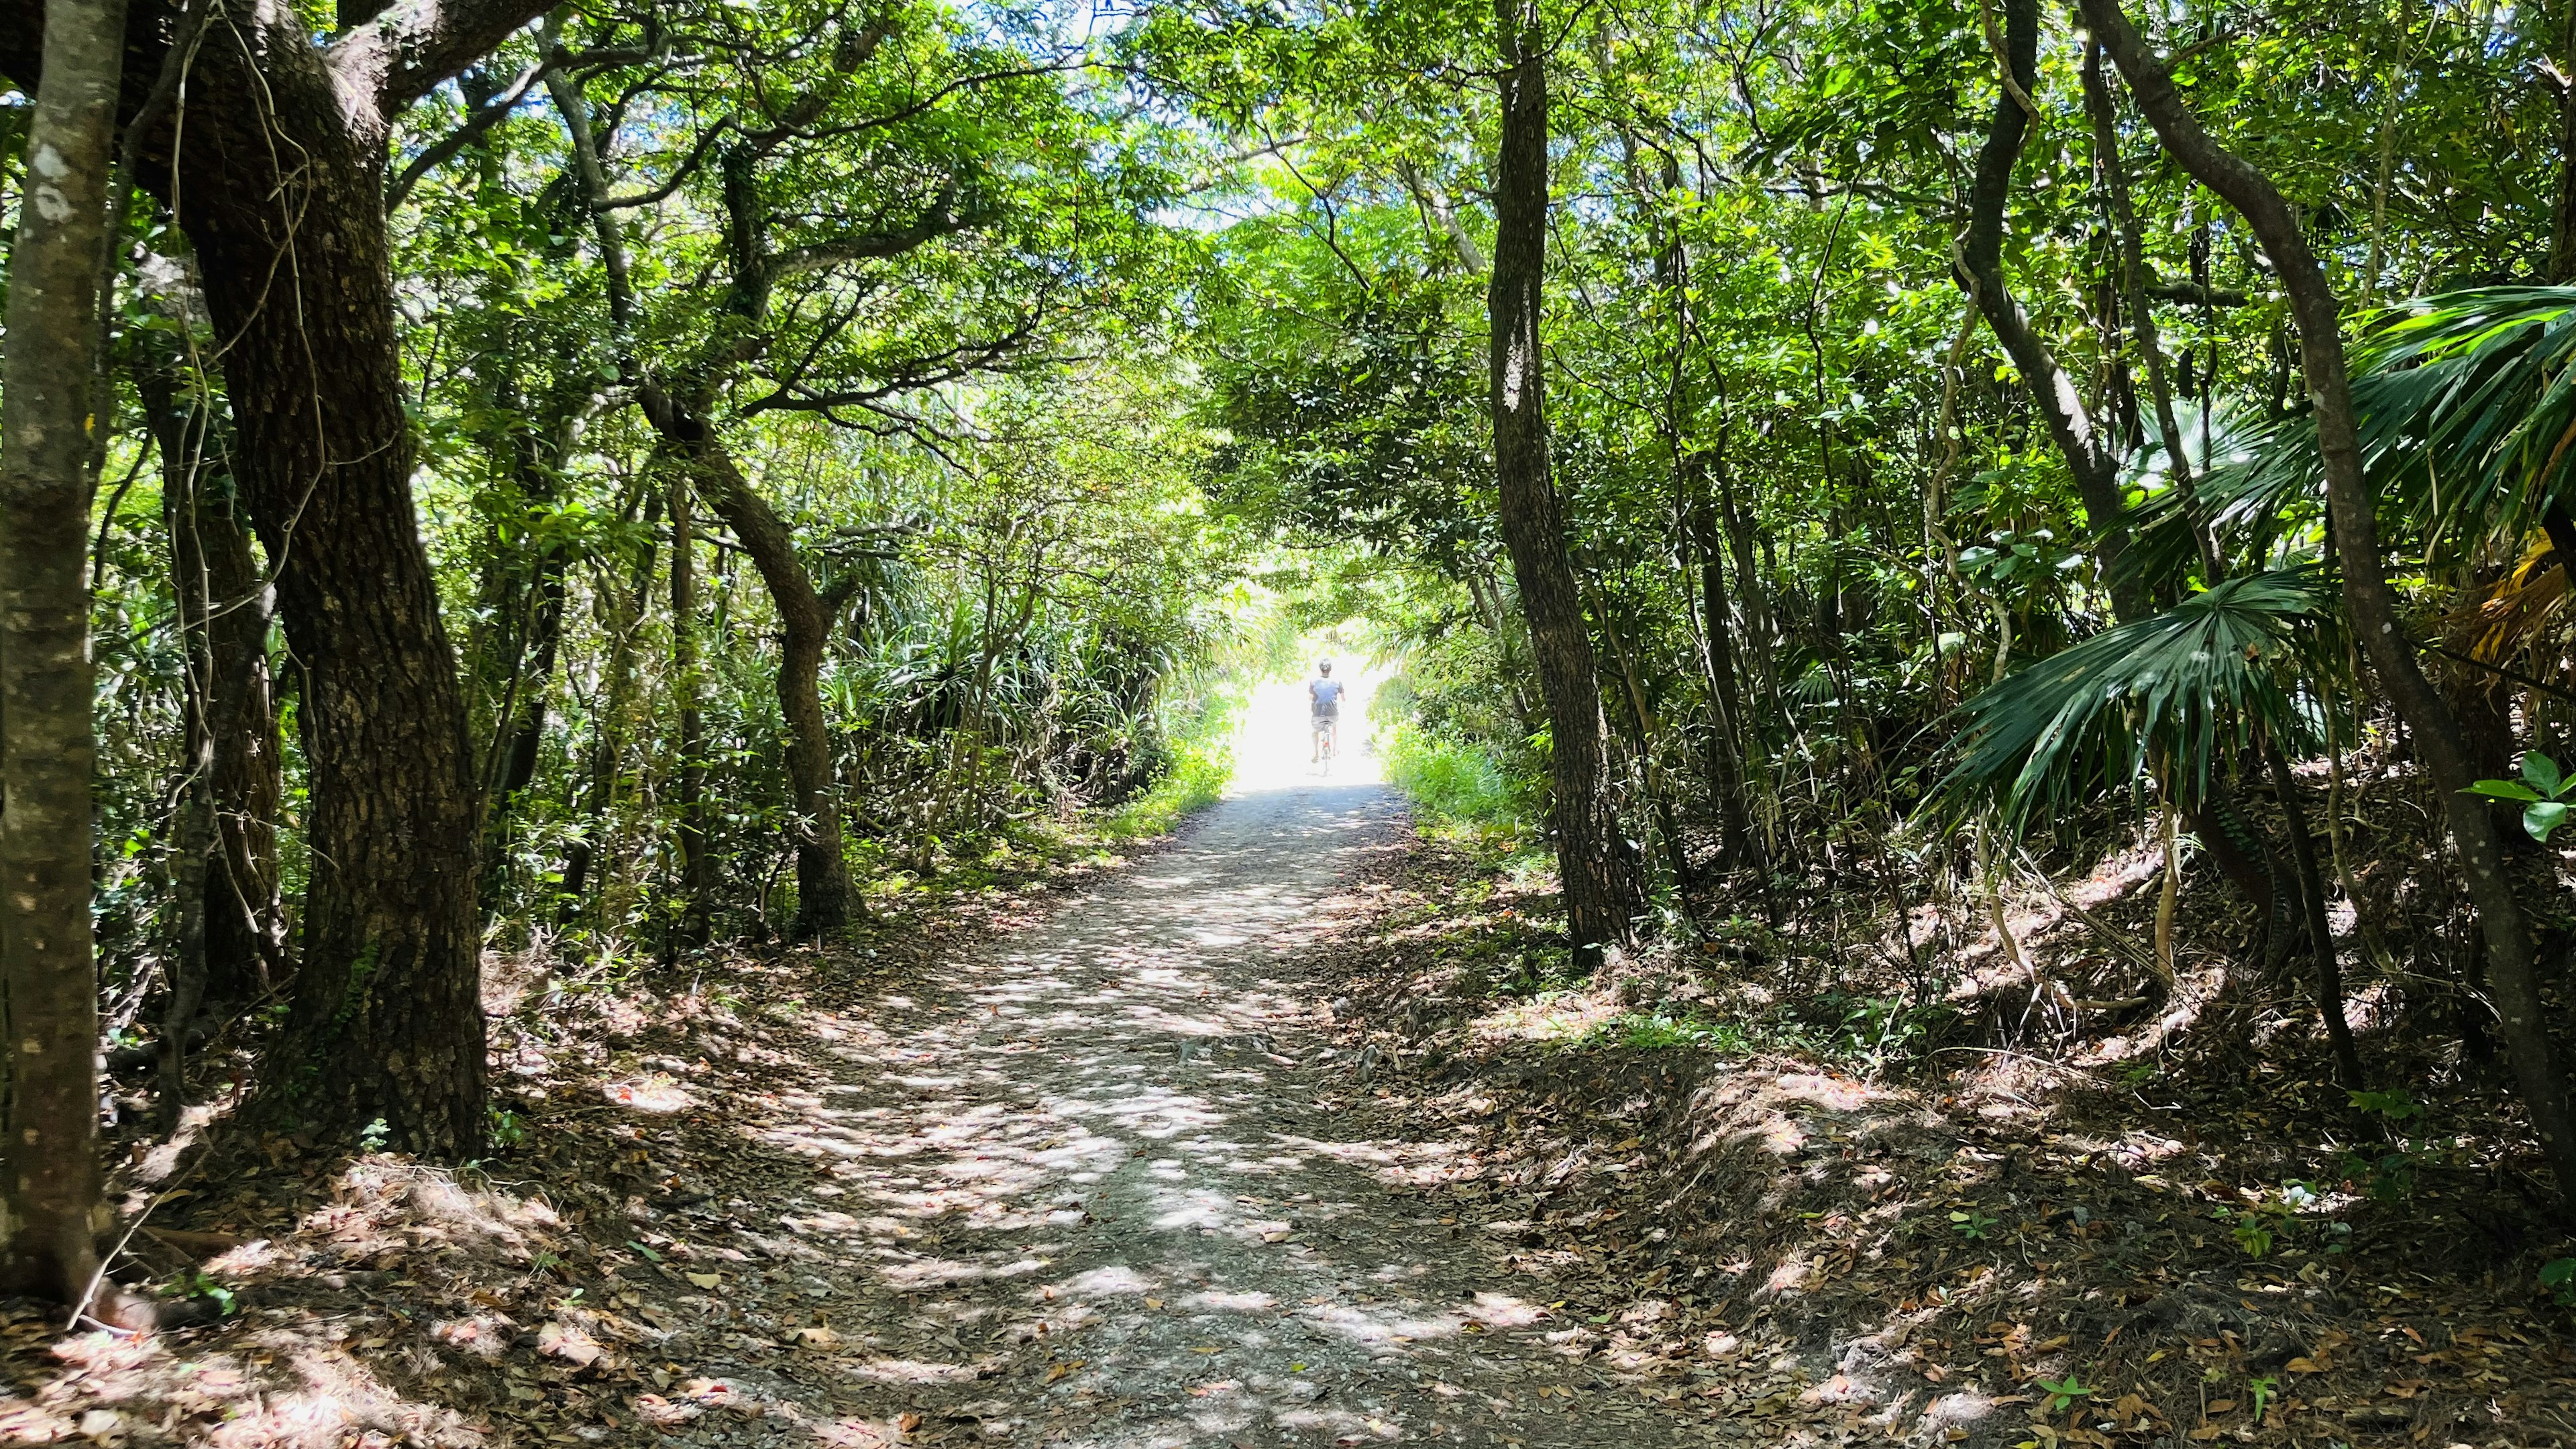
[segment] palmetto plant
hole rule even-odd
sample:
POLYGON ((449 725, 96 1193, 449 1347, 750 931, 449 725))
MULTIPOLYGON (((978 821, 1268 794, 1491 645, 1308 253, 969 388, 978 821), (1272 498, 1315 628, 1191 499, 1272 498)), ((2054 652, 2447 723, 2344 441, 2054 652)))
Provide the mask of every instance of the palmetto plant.
MULTIPOLYGON (((2497 536, 2519 539, 2576 492, 2576 382, 2576 287, 2511 286, 2470 289, 2415 299, 2381 314, 2352 350, 2352 390, 2366 466, 2380 497, 2396 509, 2436 556, 2458 556, 2497 536)), ((2231 521, 2271 519, 2296 498, 2321 491, 2314 424, 2301 414, 2260 422, 2224 416, 2197 502, 2224 532, 2231 521)), ((2174 504, 2161 497, 2140 511, 2139 523, 2151 529, 2174 504)))
POLYGON ((2355 353, 2355 394, 2368 466, 2384 492, 2397 498, 2429 539, 2465 548, 2496 532, 2515 539, 2539 523, 2552 505, 2565 506, 2576 450, 2576 382, 2567 369, 2576 356, 2576 287, 2513 286, 2472 289, 2426 297, 2390 311, 2365 335, 2355 353))
POLYGON ((2017 829, 2043 808, 2054 812, 2094 792, 2135 786, 2153 765, 2187 802, 2202 798, 2225 751, 2254 742, 2258 731, 2294 752, 2310 743, 2314 722, 2294 696, 2296 677, 2315 658, 2320 625, 2333 616, 2335 584, 2321 568, 2308 566, 2240 575, 2152 617, 2106 631, 2021 670, 1965 703, 1944 793, 1957 802, 1986 797, 1998 802, 2008 825, 2017 829))

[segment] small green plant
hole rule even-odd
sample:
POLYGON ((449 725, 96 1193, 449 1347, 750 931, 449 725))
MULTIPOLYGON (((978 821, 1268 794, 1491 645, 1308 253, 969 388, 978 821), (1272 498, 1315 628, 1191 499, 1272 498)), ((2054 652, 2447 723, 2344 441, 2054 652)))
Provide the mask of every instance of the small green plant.
POLYGON ((361 1130, 358 1141, 363 1151, 371 1153, 384 1151, 389 1140, 391 1130, 386 1118, 378 1117, 361 1130))
POLYGON ((496 1108, 492 1111, 489 1133, 493 1145, 503 1149, 515 1148, 526 1140, 527 1130, 524 1120, 514 1111, 496 1108))
POLYGON ((2542 1286, 2552 1291, 2553 1300, 2561 1306, 2576 1307, 2576 1258, 2558 1258, 2544 1264, 2537 1275, 2542 1286))
POLYGON ((1947 1216, 1953 1231, 1964 1239, 1983 1242, 1999 1220, 1993 1216, 1972 1210, 1950 1212, 1947 1216))
POLYGON ((2090 1396, 2093 1391, 2081 1383, 2078 1375, 2071 1372, 2062 1380, 2052 1381, 2043 1377, 2036 1379, 2037 1386, 2048 1395, 2044 1410, 2052 1414, 2062 1412, 2078 1400, 2090 1396))
POLYGON ((2275 1235, 2272 1224, 2265 1218, 2252 1214, 2240 1215, 2229 1231, 2248 1257, 2259 1258, 2266 1256, 2274 1247, 2275 1235))
POLYGON ((2248 1379, 2248 1388, 2252 1401, 2252 1411, 2255 1423, 2260 1424, 2264 1419, 2271 1401, 2277 1394, 2279 1385, 2276 1377, 2265 1376, 2248 1379))
POLYGON ((2546 843, 2554 832, 2567 821, 2572 807, 2570 797, 2576 795, 2576 778, 2564 777, 2555 761, 2538 750, 2529 750, 2523 755, 2520 781, 2490 779, 2474 782, 2466 792, 2525 804, 2522 819, 2524 828, 2534 839, 2546 843))
POLYGON ((230 1316, 236 1311, 236 1297, 233 1291, 201 1270, 190 1270, 173 1281, 173 1291, 177 1297, 200 1298, 214 1303, 221 1315, 230 1316))
POLYGON ((2417 1168, 2438 1164, 2448 1144, 2442 1139, 2409 1136, 2400 1129, 2426 1115, 2426 1109, 2403 1088, 2386 1091, 2356 1091, 2349 1094, 2355 1108, 2379 1117, 2388 1125, 2391 1148, 2372 1157, 2358 1152, 2347 1155, 2343 1163, 2344 1174, 2359 1183, 2367 1196, 2382 1203, 2402 1202, 2414 1196, 2417 1168))
POLYGON ((1874 1068, 1920 1055, 1939 1027, 1957 1019, 1955 1010, 1945 1005, 1926 1007, 1910 1005, 1903 995, 1850 998, 1837 996, 1825 1004, 1842 1006, 1840 1030, 1829 1048, 1834 1055, 1874 1068))

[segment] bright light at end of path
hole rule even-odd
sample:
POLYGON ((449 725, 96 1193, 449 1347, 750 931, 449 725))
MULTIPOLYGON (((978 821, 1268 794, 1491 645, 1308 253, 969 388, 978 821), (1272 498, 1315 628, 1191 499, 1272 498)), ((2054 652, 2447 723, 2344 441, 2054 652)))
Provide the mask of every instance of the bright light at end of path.
POLYGON ((1386 672, 1367 659, 1334 657, 1334 676, 1348 685, 1341 701, 1339 752, 1328 769, 1310 762, 1313 743, 1309 725, 1308 681, 1315 678, 1310 660, 1307 674, 1295 680, 1266 682, 1255 688, 1234 741, 1235 768, 1231 792, 1240 794, 1315 787, 1378 783, 1381 765, 1369 739, 1368 707, 1386 672))

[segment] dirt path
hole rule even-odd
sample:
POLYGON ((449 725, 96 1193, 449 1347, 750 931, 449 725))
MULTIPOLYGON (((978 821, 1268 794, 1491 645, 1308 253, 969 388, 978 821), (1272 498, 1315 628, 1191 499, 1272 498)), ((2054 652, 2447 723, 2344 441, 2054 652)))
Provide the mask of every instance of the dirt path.
MULTIPOLYGON (((836 1047, 838 1080, 765 1131, 774 1144, 830 1165, 808 1188, 741 1215, 784 1214, 798 1284, 826 1325, 804 1351, 741 1364, 723 1392, 800 1405, 788 1413, 829 1442, 874 1443, 878 1432, 1099 1446, 1264 1445, 1401 1441, 1538 1446, 1707 1442, 1705 1436, 1560 1352, 1564 1328, 1496 1271, 1478 1235, 1412 1192, 1458 1150, 1371 1110, 1355 1064, 1329 1046, 1330 1007, 1293 948, 1336 909, 1335 891, 1369 851, 1394 848, 1398 807, 1381 785, 1311 781, 1228 799, 1134 873, 941 971, 936 988, 883 1003, 868 1032, 836 1047)), ((670 1426, 684 1442, 813 1442, 731 1413, 670 1426)))

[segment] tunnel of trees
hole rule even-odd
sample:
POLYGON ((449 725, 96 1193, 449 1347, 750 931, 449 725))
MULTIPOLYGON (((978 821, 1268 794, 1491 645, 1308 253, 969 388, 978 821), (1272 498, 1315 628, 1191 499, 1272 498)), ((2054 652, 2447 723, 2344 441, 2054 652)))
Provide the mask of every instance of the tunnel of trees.
POLYGON ((8 1020, 0 1290, 79 1299, 102 1262, 101 1102, 172 1129, 192 1105, 322 1154, 360 1147, 455 1163, 491 1148, 484 977, 502 959, 580 973, 728 948, 835 950, 901 892, 1210 770, 1231 681, 1281 662, 1299 629, 1341 628, 1393 669, 1377 723, 1426 810, 1503 821, 1554 867, 1565 968, 1581 976, 1684 951, 1757 969, 1799 938, 1878 964, 1880 1014, 2029 1046, 2035 1012, 2063 1042, 2242 993, 2300 1004, 2263 1050, 2364 1116, 2446 1093, 2511 1102, 2498 1151, 2544 1205, 2576 1191, 2564 1016, 2571 929, 2556 829, 2576 756, 2576 518, 2576 8, 2450 0, 2190 7, 2132 1, 1295 6, 1186 0, 1069 12, 935 0, 395 0, 12 0, 0 6, 0 180, 11 225, 0 448, 0 1000, 8 1020), (2099 873, 2129 860, 2154 914, 2071 967, 2026 954, 2005 897, 2099 873))

